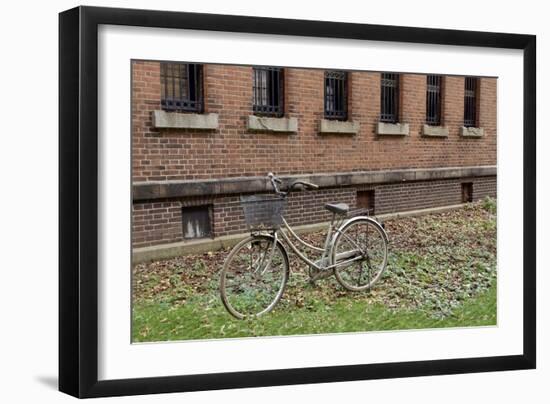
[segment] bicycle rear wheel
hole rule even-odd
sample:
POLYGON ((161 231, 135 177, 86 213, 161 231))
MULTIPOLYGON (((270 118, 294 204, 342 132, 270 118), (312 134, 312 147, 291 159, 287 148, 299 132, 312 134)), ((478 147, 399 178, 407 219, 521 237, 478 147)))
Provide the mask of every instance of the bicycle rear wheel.
POLYGON ((270 236, 257 235, 248 237, 235 246, 225 261, 221 275, 220 286, 220 291, 223 304, 230 314, 239 319, 260 316, 272 310, 282 296, 289 275, 289 263, 287 254, 280 242, 274 243, 274 238, 270 236))
POLYGON ((388 248, 385 232, 379 223, 367 217, 351 220, 337 233, 332 249, 332 259, 334 264, 342 263, 335 268, 335 276, 339 283, 345 288, 352 291, 361 291, 371 288, 381 277, 386 267, 388 248), (344 262, 355 260, 356 260, 347 264, 344 262))

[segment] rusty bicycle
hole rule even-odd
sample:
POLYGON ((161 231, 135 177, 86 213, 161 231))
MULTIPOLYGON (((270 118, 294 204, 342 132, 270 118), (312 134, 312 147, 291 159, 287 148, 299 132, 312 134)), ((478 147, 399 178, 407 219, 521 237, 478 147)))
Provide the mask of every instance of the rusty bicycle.
POLYGON ((290 274, 288 248, 301 260, 308 264, 310 281, 334 275, 338 282, 346 289, 352 291, 362 291, 370 289, 381 277, 386 267, 388 252, 388 237, 382 224, 369 215, 368 210, 363 209, 351 211, 346 203, 329 203, 324 206, 333 216, 328 225, 325 241, 323 247, 313 245, 300 238, 283 216, 290 193, 299 189, 313 190, 320 188, 316 184, 300 179, 292 181, 282 192, 283 181, 270 172, 267 176, 273 188, 273 194, 241 196, 241 204, 250 235, 235 245, 224 262, 220 282, 220 291, 222 302, 229 313, 239 319, 261 316, 271 311, 281 299, 290 274), (310 259, 302 250, 310 250, 322 256, 316 260, 310 259))

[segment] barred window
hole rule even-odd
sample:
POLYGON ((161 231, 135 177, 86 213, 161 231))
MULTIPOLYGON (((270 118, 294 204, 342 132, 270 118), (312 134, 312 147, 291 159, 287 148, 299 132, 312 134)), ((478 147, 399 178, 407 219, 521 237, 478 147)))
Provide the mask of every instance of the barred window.
POLYGON ((347 73, 343 71, 325 71, 325 83, 324 106, 324 114, 326 119, 347 120, 347 73))
POLYGON ((381 78, 381 108, 380 121, 383 122, 396 123, 399 119, 399 74, 389 73, 382 73, 381 78))
POLYGON ((477 110, 478 104, 477 100, 478 94, 479 79, 475 77, 466 77, 465 80, 464 105, 464 127, 473 127, 477 126, 478 112, 477 110))
POLYGON ((182 63, 161 63, 161 105, 164 110, 173 111, 203 112, 203 104, 202 65, 198 64, 182 63))
POLYGON ((253 67, 253 110, 256 115, 273 116, 279 117, 284 115, 283 69, 275 67, 253 67))
POLYGON ((441 125, 441 89, 442 77, 437 75, 428 75, 427 78, 426 110, 426 123, 429 125, 433 125, 437 126, 441 125))

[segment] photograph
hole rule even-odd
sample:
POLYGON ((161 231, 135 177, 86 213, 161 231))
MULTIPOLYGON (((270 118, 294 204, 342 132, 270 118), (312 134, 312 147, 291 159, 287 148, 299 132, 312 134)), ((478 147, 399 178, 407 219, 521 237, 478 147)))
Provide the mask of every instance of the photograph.
POLYGON ((130 60, 131 70, 131 231, 131 341, 135 343, 355 333, 497 326, 497 77, 424 72, 372 71, 268 65, 215 64, 192 60, 130 60))

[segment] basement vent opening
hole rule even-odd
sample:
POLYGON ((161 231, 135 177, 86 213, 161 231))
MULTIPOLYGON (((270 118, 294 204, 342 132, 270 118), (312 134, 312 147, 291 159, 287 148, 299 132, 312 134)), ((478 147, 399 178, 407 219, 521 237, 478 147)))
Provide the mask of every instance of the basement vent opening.
POLYGON ((183 237, 185 239, 192 239, 212 237, 211 214, 211 205, 202 205, 204 206, 182 207, 182 215, 183 237))
POLYGON ((366 190, 364 191, 357 191, 356 198, 356 208, 369 209, 369 214, 372 215, 375 213, 375 190, 366 190))
POLYGON ((468 183, 463 183, 461 184, 462 188, 462 203, 474 202, 473 201, 473 183, 471 182, 466 182, 468 183))

